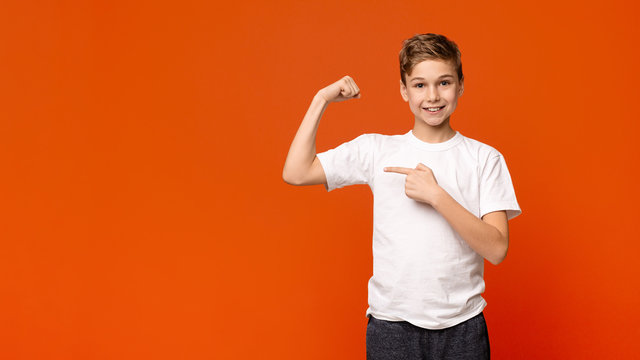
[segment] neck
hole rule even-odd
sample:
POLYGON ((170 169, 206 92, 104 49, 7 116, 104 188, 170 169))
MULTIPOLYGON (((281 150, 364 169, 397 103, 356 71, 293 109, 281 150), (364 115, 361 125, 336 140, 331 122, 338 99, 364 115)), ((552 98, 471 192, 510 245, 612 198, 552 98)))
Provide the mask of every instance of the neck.
POLYGON ((449 118, 438 126, 432 126, 425 124, 422 120, 417 120, 412 131, 413 135, 420 140, 429 143, 441 143, 446 141, 452 138, 457 132, 451 128, 449 122, 449 118))

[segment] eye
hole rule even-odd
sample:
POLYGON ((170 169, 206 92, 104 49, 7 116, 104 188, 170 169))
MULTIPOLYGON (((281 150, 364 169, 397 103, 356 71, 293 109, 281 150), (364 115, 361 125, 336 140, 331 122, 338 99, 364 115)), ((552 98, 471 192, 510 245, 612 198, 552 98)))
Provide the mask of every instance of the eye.
POLYGON ((420 88, 421 88, 425 85, 421 83, 417 83, 415 86, 415 87, 420 88))
POLYGON ((446 86, 446 85, 450 84, 450 82, 446 80, 442 80, 444 81, 441 81, 441 85, 446 86))

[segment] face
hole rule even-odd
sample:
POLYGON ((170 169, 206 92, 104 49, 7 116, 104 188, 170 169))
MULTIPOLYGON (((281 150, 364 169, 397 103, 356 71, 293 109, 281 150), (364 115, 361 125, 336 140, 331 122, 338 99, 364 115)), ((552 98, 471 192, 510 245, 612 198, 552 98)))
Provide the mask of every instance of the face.
POLYGON ((409 103, 411 110, 415 116, 416 126, 426 125, 434 127, 448 126, 449 120, 457 105, 458 98, 462 95, 464 88, 463 83, 458 81, 457 74, 454 67, 451 63, 440 60, 425 60, 416 65, 413 69, 411 73, 406 75, 406 87, 400 80, 401 90, 401 94, 404 100, 409 103))

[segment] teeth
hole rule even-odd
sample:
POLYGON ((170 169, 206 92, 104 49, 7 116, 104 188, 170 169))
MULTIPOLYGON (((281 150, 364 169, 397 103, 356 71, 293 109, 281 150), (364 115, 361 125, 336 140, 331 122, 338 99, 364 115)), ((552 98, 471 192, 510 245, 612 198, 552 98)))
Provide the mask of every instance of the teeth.
POLYGON ((437 107, 435 108, 427 108, 428 111, 430 111, 434 112, 439 110, 440 108, 441 110, 441 107, 437 107))

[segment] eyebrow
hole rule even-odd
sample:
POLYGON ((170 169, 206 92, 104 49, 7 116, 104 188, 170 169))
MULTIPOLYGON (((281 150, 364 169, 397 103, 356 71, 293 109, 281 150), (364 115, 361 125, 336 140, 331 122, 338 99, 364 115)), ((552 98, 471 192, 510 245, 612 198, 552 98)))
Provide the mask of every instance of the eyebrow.
MULTIPOLYGON (((438 77, 438 79, 450 77, 450 78, 454 78, 454 76, 449 74, 444 74, 446 75, 442 75, 438 77)), ((425 80, 424 78, 420 77, 415 77, 417 78, 412 78, 411 81, 418 80, 425 80)))

